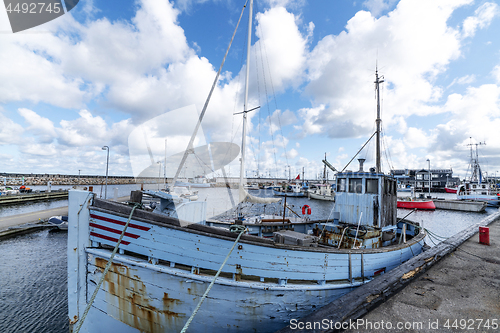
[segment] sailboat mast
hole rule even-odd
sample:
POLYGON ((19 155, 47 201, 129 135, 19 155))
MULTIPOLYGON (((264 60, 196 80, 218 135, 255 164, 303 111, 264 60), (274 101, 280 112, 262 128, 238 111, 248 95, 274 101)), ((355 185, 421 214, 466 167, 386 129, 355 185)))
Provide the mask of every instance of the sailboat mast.
POLYGON ((376 87, 377 109, 376 128, 377 126, 376 133, 376 172, 379 173, 381 172, 381 166, 380 155, 381 157, 380 148, 380 133, 381 131, 380 126, 381 122, 380 111, 380 95, 379 91, 380 89, 379 84, 383 82, 384 82, 383 77, 379 78, 378 73, 378 69, 376 69, 376 82, 375 80, 376 87))
POLYGON ((240 175, 239 188, 243 190, 243 182, 245 167, 245 160, 246 138, 246 127, 248 107, 248 101, 249 81, 250 59, 250 49, 251 43, 252 23, 253 0, 250 0, 249 7, 248 37, 247 38, 247 51, 246 70, 245 93, 244 100, 243 123, 242 127, 243 127, 242 139, 241 154, 240 175))

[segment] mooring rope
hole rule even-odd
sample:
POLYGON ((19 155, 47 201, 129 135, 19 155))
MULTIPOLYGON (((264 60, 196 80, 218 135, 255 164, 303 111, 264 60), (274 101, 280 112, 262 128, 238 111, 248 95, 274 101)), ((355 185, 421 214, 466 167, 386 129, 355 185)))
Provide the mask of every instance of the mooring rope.
POLYGON ((105 277, 110 268, 115 255, 122 240, 125 234, 125 232, 131 220, 133 214, 136 208, 140 207, 140 204, 136 203, 132 209, 128 219, 123 230, 113 251, 102 275, 99 282, 96 287, 92 296, 83 314, 81 319, 78 324, 74 332, 78 333, 95 299, 102 283, 103 283, 105 277))
POLYGON ((209 286, 200 300, 198 304, 190 317, 184 326, 180 333, 185 333, 187 329, 197 313, 203 302, 208 295, 208 294, 222 270, 239 240, 245 231, 246 227, 242 225, 230 225, 230 231, 235 233, 240 232, 234 243, 232 247, 226 257, 213 279, 209 286))

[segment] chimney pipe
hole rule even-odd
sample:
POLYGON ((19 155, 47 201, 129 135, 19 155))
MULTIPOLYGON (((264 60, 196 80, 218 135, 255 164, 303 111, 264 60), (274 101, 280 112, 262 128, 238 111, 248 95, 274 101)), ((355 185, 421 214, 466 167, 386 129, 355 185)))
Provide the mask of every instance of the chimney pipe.
POLYGON ((362 158, 360 158, 358 159, 359 163, 359 172, 364 172, 363 169, 363 165, 366 159, 362 158))

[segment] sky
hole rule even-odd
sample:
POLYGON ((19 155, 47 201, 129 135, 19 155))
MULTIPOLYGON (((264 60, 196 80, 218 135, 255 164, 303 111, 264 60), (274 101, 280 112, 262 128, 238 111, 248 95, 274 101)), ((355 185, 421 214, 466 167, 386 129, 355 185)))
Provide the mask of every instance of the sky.
MULTIPOLYGON (((383 80, 380 91, 383 138, 382 169, 453 169, 454 175, 462 178, 467 175, 471 147, 477 148, 482 170, 493 176, 500 173, 500 14, 499 1, 463 0, 255 0, 249 70, 249 96, 247 109, 261 107, 248 113, 245 176, 295 176, 304 170, 306 178, 314 178, 323 173, 323 157, 341 171, 375 131, 376 105, 374 85, 376 69, 383 80)), ((149 167, 169 175, 177 168, 163 160, 177 161, 185 149, 209 94, 246 0, 81 0, 71 11, 51 21, 24 31, 13 33, 4 6, 0 10, 0 172, 105 175, 107 152, 102 146, 109 146, 109 175, 136 176, 149 167)), ((246 39, 249 12, 246 8, 207 108, 194 144, 195 150, 205 151, 208 143, 229 142, 241 146, 246 63, 246 39)), ((232 177, 239 173, 239 161, 233 145, 217 147, 232 147, 231 158, 210 167, 207 175, 221 175, 221 163, 232 177)), ((372 139, 358 156, 366 158, 365 167, 374 166, 375 144, 372 139)), ((196 170, 185 167, 181 176, 193 177, 196 170)), ((346 168, 357 170, 357 161, 346 168)), ((194 159, 188 163, 212 163, 194 159)))

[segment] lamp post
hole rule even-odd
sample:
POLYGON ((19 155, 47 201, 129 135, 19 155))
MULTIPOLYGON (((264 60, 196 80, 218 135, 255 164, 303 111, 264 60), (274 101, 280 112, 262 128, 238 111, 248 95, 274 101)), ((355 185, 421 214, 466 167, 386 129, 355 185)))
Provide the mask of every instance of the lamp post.
POLYGON ((102 150, 107 150, 107 159, 106 172, 105 189, 105 199, 107 199, 107 192, 108 178, 109 160, 109 146, 104 146, 103 145, 102 150))
POLYGON ((429 197, 431 194, 431 179, 432 177, 430 167, 430 159, 427 159, 429 172, 429 197))
POLYGON ((161 173, 161 162, 159 161, 156 163, 159 165, 159 169, 158 184, 158 191, 160 191, 160 183, 161 177, 160 179, 161 173))

